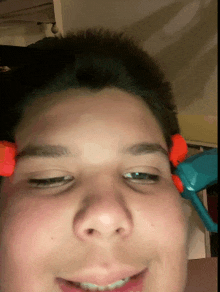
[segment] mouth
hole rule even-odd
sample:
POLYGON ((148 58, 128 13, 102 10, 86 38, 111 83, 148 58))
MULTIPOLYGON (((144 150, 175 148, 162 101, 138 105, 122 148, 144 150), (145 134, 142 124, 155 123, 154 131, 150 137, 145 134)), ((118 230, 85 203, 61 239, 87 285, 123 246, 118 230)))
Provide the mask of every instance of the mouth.
POLYGON ((88 287, 85 288, 81 287, 79 283, 66 280, 61 278, 57 278, 57 282, 62 292, 88 292, 92 291, 93 292, 99 291, 106 292, 104 291, 113 292, 131 292, 129 291, 136 292, 143 292, 144 287, 144 283, 148 274, 148 270, 146 267, 146 269, 139 273, 131 277, 130 278, 128 282, 127 282, 122 286, 117 288, 111 289, 112 288, 101 289, 96 287, 92 288, 88 287))

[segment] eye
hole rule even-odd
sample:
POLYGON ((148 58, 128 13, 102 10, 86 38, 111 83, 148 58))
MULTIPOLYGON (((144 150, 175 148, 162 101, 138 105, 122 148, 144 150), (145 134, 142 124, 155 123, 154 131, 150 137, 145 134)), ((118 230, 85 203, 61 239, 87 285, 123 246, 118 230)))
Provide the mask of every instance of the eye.
MULTIPOLYGON (((28 182, 31 186, 38 188, 51 188, 56 187, 67 184, 69 182, 73 180, 73 177, 69 176, 65 176, 63 177, 59 177, 40 179, 29 179, 28 182)), ((142 183, 154 183, 159 181, 160 179, 160 177, 158 175, 146 173, 138 172, 135 172, 131 173, 127 173, 123 176, 127 179, 129 179, 141 182, 142 183)))
POLYGON ((123 176, 127 179, 135 180, 136 181, 140 183, 140 182, 145 184, 146 183, 150 183, 150 184, 158 182, 160 179, 159 175, 152 174, 148 173, 138 172, 135 172, 131 173, 127 173, 123 176))
POLYGON ((73 177, 69 176, 65 176, 63 177, 46 178, 44 179, 30 179, 29 178, 28 183, 34 187, 41 188, 46 188, 51 187, 49 188, 56 187, 57 187, 65 184, 73 180, 73 177))

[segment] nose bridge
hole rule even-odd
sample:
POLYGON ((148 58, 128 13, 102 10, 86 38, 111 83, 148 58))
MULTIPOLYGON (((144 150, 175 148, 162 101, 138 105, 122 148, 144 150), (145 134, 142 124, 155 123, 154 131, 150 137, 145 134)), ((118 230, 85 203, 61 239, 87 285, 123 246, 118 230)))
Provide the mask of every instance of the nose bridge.
POLYGON ((95 167, 94 165, 91 166, 91 170, 88 166, 84 173, 85 184, 89 190, 95 189, 96 191, 100 189, 107 192, 108 190, 112 189, 112 190, 116 188, 116 187, 119 182, 119 174, 117 169, 117 165, 116 167, 115 164, 106 164, 104 165, 95 167))
POLYGON ((123 200, 123 195, 120 190, 119 181, 119 179, 112 173, 103 173, 94 172, 89 178, 87 181, 86 186, 85 199, 88 198, 87 200, 91 203, 95 203, 96 202, 103 205, 109 205, 111 201, 115 206, 116 201, 118 204, 122 204, 123 200))

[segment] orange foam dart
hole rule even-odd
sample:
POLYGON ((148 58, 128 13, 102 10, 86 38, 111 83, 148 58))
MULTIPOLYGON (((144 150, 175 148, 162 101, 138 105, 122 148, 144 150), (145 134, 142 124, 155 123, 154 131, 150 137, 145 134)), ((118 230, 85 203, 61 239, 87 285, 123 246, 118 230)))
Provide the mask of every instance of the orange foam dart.
MULTIPOLYGON (((171 137, 173 144, 169 155, 169 159, 173 165, 175 167, 176 167, 182 162, 185 160, 188 152, 188 149, 187 144, 184 138, 179 134, 176 134, 171 137)), ((177 189, 180 193, 183 193, 184 189, 183 183, 182 182, 178 175, 174 174, 173 173, 172 178, 173 182, 177 189)))
POLYGON ((174 184, 179 192, 182 193, 183 193, 184 189, 183 183, 182 182, 180 178, 176 175, 172 175, 172 179, 174 184))
POLYGON ((186 142, 184 138, 179 134, 176 134, 171 137, 173 144, 169 155, 169 159, 176 168, 180 163, 184 161, 187 155, 188 151, 187 143, 186 142))
POLYGON ((15 163, 15 159, 17 152, 17 148, 15 143, 13 143, 5 141, 0 141, 0 176, 8 177, 12 175, 14 173, 15 163))

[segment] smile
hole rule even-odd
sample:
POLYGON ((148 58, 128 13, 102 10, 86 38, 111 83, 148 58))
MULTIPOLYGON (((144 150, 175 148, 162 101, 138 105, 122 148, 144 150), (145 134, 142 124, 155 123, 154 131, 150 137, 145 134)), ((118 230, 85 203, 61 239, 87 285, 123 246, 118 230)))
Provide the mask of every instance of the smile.
POLYGON ((93 284, 87 283, 81 283, 68 281, 64 279, 58 278, 57 277, 57 281, 62 292, 79 292, 100 291, 105 292, 103 291, 122 292, 143 292, 143 289, 144 283, 148 273, 148 269, 145 269, 145 270, 138 274, 106 286, 98 286, 93 284))

